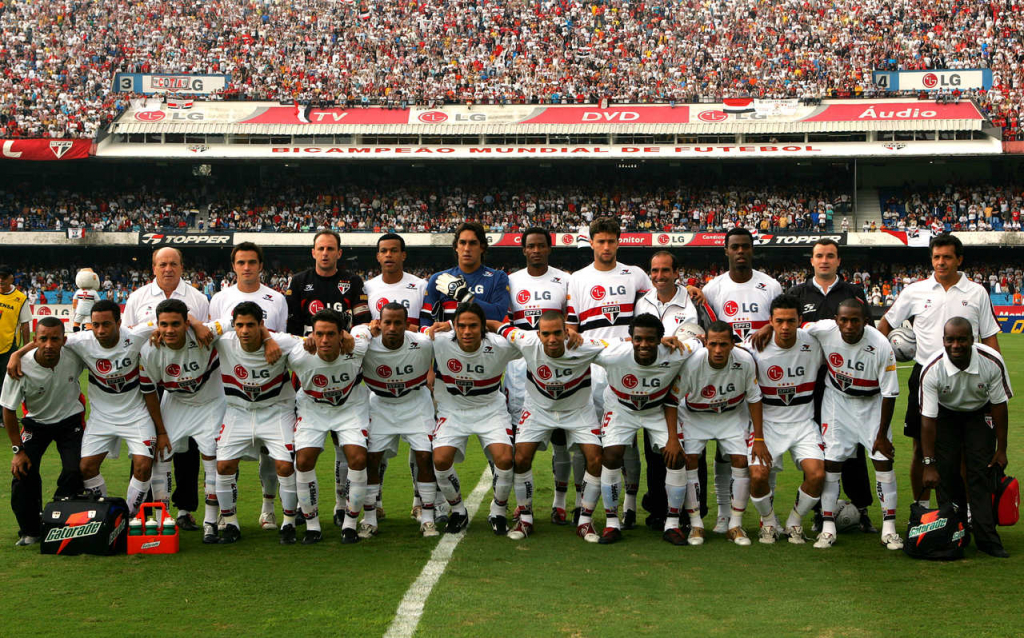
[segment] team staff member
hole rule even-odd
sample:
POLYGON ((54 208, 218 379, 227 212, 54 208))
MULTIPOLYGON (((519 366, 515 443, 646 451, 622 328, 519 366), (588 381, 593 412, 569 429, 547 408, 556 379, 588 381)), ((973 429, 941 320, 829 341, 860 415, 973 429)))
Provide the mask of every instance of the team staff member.
MULTIPOLYGON (((191 315, 201 320, 209 315, 209 302, 205 295, 183 280, 183 255, 177 248, 165 247, 154 251, 152 255, 152 265, 154 280, 136 290, 129 296, 121 317, 122 324, 129 328, 149 322, 156 324, 157 320, 156 308, 160 302, 170 298, 183 301, 191 315)), ((172 495, 172 501, 179 511, 177 523, 182 530, 193 531, 200 529, 192 514, 199 507, 198 482, 201 463, 199 450, 194 440, 190 438, 187 450, 178 451, 173 457, 175 489, 172 495)))
POLYGON ((21 343, 29 343, 29 324, 31 320, 31 312, 25 293, 15 288, 13 272, 8 266, 0 265, 0 366, 0 370, 6 369, 7 363, 12 353, 18 349, 18 332, 21 336, 21 343))
POLYGON ((972 518, 972 528, 978 549, 994 557, 1009 558, 996 531, 992 506, 993 495, 990 468, 997 464, 1004 468, 1007 464, 1008 400, 1013 394, 1002 356, 992 348, 974 343, 973 326, 964 317, 953 317, 945 323, 943 337, 944 351, 934 356, 925 364, 920 378, 921 444, 923 455, 923 483, 928 488, 937 487, 937 499, 940 505, 953 501, 966 514, 969 495, 972 518), (961 473, 962 461, 966 467, 966 491, 961 473), (990 408, 994 428, 985 423, 990 408))
POLYGON ((0 403, 3 407, 3 422, 12 445, 13 456, 11 466, 12 475, 11 504, 19 525, 19 539, 15 545, 26 546, 39 542, 42 504, 42 485, 39 468, 40 460, 52 441, 56 444, 62 465, 54 496, 72 496, 81 492, 83 487, 79 468, 84 412, 79 379, 85 365, 74 353, 62 348, 66 340, 62 321, 52 316, 40 319, 35 336, 35 350, 22 359, 22 376, 16 379, 8 376, 5 380, 0 403), (16 411, 22 404, 26 410, 20 429, 16 411))
POLYGON ((914 455, 911 465, 911 480, 913 493, 927 506, 929 494, 922 482, 922 459, 920 433, 919 381, 922 367, 943 350, 943 330, 946 322, 953 317, 963 317, 971 323, 974 340, 1000 352, 997 335, 1000 331, 989 295, 983 287, 967 278, 959 269, 963 262, 963 246, 961 241, 953 235, 945 234, 933 238, 930 243, 930 254, 934 273, 927 279, 916 282, 906 287, 879 323, 878 328, 884 336, 913 316, 913 329, 916 340, 915 364, 908 384, 909 392, 903 434, 914 439, 914 455))

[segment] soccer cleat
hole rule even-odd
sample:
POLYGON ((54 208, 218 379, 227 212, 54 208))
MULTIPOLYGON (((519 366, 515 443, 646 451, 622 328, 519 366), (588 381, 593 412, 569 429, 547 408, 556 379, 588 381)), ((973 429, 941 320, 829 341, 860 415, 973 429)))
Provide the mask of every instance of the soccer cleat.
POLYGON ((759 530, 759 542, 763 544, 773 544, 776 542, 778 535, 777 529, 773 526, 768 526, 762 525, 759 530))
POLYGON ((191 513, 187 512, 180 512, 176 520, 177 527, 183 531, 196 531, 200 529, 195 519, 191 513))
POLYGON ((701 527, 691 527, 690 531, 687 538, 687 543, 691 546, 698 546, 703 544, 705 540, 705 528, 701 527))
POLYGON ((627 530, 632 530, 636 528, 636 524, 637 516, 635 510, 625 510, 622 522, 622 529, 627 530))
POLYGON ((268 530, 277 529, 276 517, 274 512, 267 513, 261 513, 258 521, 261 529, 268 530))
POLYGON ((203 528, 203 544, 217 544, 219 541, 217 524, 209 523, 204 523, 203 528))
POLYGON ((283 545, 296 544, 296 534, 294 525, 290 524, 284 524, 279 531, 279 543, 283 545))
POLYGON ((749 538, 741 527, 735 527, 729 529, 726 534, 726 538, 731 541, 740 546, 748 546, 752 544, 749 538))
POLYGON ((422 506, 416 505, 411 509, 410 516, 413 520, 419 520, 422 513, 422 506))
POLYGON ((785 528, 785 533, 788 537, 788 542, 792 544, 806 544, 806 539, 803 534, 803 530, 802 526, 793 526, 785 528))
POLYGON ((445 533, 449 534, 453 534, 461 532, 467 528, 469 523, 467 515, 456 511, 453 511, 450 516, 445 529, 445 533))
POLYGON ((221 532, 218 540, 218 544, 231 544, 240 540, 241 536, 239 528, 236 526, 228 523, 221 532))
POLYGON ((377 535, 379 531, 378 526, 372 525, 364 521, 359 524, 358 536, 363 539, 371 538, 377 535))
POLYGON ((575 507, 573 510, 573 524, 579 527, 579 520, 581 516, 582 508, 580 507, 575 507))
POLYGON ((600 537, 597 533, 592 523, 587 523, 582 525, 577 526, 577 530, 576 534, 585 541, 591 543, 599 543, 600 537))
POLYGON ((623 539, 622 531, 618 528, 612 527, 606 527, 603 532, 599 540, 599 544, 613 544, 623 539))
POLYGON ((813 546, 814 548, 821 549, 826 549, 832 547, 836 539, 834 534, 822 532, 818 536, 813 546))
POLYGON ((355 529, 351 528, 343 528, 341 534, 341 539, 342 544, 352 544, 360 542, 360 538, 357 533, 355 529))
POLYGON ((376 508, 376 512, 378 521, 382 521, 382 520, 386 519, 386 514, 384 508, 379 504, 376 508))
POLYGON ((495 535, 500 536, 505 536, 508 532, 507 517, 498 515, 500 516, 489 516, 488 521, 495 535))
POLYGON ((223 531, 227 525, 227 523, 224 518, 223 514, 218 514, 217 527, 219 531, 223 531))
POLYGON ((532 534, 533 527, 532 523, 530 523, 519 520, 511 530, 507 534, 508 538, 515 540, 522 540, 532 534))
POLYGON ((434 522, 435 521, 424 521, 420 526, 420 531, 423 537, 436 537, 440 535, 440 534, 434 522))
POLYGON ((898 550, 903 549, 904 543, 900 536, 896 533, 890 533, 892 534, 883 535, 881 539, 881 544, 889 550, 898 550))
POLYGON ((556 525, 563 526, 568 524, 568 522, 565 509, 561 508, 557 508, 553 507, 551 514, 551 522, 556 525))
POLYGON ((671 528, 663 531, 662 540, 676 546, 682 546, 687 545, 688 541, 686 537, 679 528, 671 528))
POLYGON ((302 543, 304 545, 312 545, 321 542, 322 538, 322 530, 313 530, 307 529, 303 538, 302 543))
POLYGON ((871 534, 878 533, 878 530, 873 525, 867 512, 862 510, 860 514, 859 524, 860 530, 864 533, 871 534))
POLYGON ((334 525, 339 528, 343 527, 345 515, 345 510, 335 510, 333 518, 334 525))
POLYGON ((723 534, 727 533, 729 520, 728 517, 718 517, 715 525, 712 531, 718 534, 723 534))
POLYGON ((26 535, 19 538, 15 545, 19 547, 31 546, 40 542, 40 537, 26 535))

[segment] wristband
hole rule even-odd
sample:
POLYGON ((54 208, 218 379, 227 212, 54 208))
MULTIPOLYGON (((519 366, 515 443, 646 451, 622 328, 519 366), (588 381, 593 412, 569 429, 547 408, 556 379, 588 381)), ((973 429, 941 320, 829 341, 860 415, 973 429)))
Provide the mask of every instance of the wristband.
POLYGON ((754 438, 753 441, 756 442, 764 442, 764 439, 762 438, 754 438))

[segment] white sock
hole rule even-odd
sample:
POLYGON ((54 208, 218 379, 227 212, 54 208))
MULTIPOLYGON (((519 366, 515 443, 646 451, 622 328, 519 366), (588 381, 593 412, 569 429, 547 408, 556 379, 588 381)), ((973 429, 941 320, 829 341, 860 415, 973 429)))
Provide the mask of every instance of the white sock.
POLYGON ((565 510, 568 485, 572 469, 572 460, 567 447, 563 445, 552 445, 552 469, 554 481, 554 494, 552 507, 555 508, 565 510))
POLYGON ((435 515, 435 508, 434 504, 437 492, 437 485, 433 482, 416 482, 417 490, 419 494, 422 505, 420 520, 421 524, 429 521, 433 522, 435 515))
POLYGON ((534 521, 532 510, 532 498, 534 487, 532 470, 528 470, 526 473, 514 473, 514 490, 520 518, 525 522, 532 524, 534 521))
POLYGON ((685 469, 667 469, 666 474, 665 482, 668 507, 667 514, 664 526, 664 530, 679 527, 680 514, 687 489, 687 477, 685 469))
POLYGON ((150 486, 150 481, 140 481, 133 476, 130 481, 127 492, 126 500, 129 508, 129 516, 132 517, 138 512, 139 508, 143 502, 146 494, 149 490, 150 486))
POLYGON ((453 467, 443 471, 438 469, 435 465, 434 469, 438 487, 453 511, 462 514, 466 514, 466 510, 462 498, 460 488, 460 483, 453 467))
POLYGON ((280 495, 283 513, 283 519, 282 526, 286 525, 290 525, 294 526, 298 504, 296 489, 296 478, 294 472, 291 475, 278 477, 280 495))
POLYGON ((347 459, 341 446, 335 446, 336 457, 335 462, 335 511, 345 511, 347 507, 348 493, 348 487, 347 478, 348 470, 347 459))
POLYGON ((634 445, 626 446, 623 460, 624 486, 625 496, 623 504, 623 510, 633 511, 637 511, 637 497, 639 486, 641 467, 639 449, 634 445))
POLYGON ((826 477, 821 499, 821 507, 823 520, 822 529, 822 533, 828 533, 834 536, 837 534, 835 522, 835 517, 840 488, 841 472, 826 472, 826 477))
POLYGON ((700 515, 700 506, 698 497, 699 487, 698 469, 686 469, 686 491, 684 507, 689 517, 691 527, 699 528, 703 528, 703 522, 700 515))
POLYGON ((94 477, 83 481, 83 486, 86 491, 102 496, 106 496, 107 492, 106 484, 102 474, 98 474, 94 477))
POLYGON ((774 526, 775 520, 772 502, 772 495, 770 493, 760 497, 751 495, 751 500, 760 517, 763 524, 769 526, 774 526))
POLYGON ((898 502, 896 477, 895 472, 891 471, 883 472, 876 471, 876 489, 883 517, 882 534, 883 536, 896 533, 895 524, 895 518, 898 502))
POLYGON ((367 485, 365 499, 363 507, 363 522, 369 525, 378 526, 376 503, 377 501, 377 496, 381 489, 381 485, 379 484, 367 485))
POLYGON ((228 475, 217 474, 215 483, 220 513, 224 518, 225 522, 239 527, 236 510, 237 494, 237 489, 236 474, 233 473, 228 475))
POLYGON ((718 518, 727 518, 730 516, 732 467, 730 462, 721 462, 715 461, 714 466, 714 480, 716 492, 716 500, 718 507, 718 518))
POLYGON ((797 497, 793 508, 790 512, 786 525, 788 527, 801 526, 803 517, 820 501, 820 497, 813 497, 809 495, 801 489, 798 489, 797 497))
POLYGON ((606 517, 606 527, 615 528, 620 528, 621 526, 618 515, 618 511, 620 488, 619 480, 622 472, 618 469, 612 469, 602 466, 601 485, 602 498, 604 502, 606 517))
POLYGON ((154 501, 162 502, 170 512, 170 498, 172 486, 172 470, 173 466, 171 460, 155 460, 150 485, 152 491, 154 501))
POLYGON ((218 504, 216 486, 216 460, 211 460, 203 459, 205 500, 204 515, 203 524, 216 524, 219 509, 218 504))
MULTIPOLYGON (((348 493, 348 499, 345 510, 346 514, 342 528, 350 528, 355 529, 360 511, 364 508, 367 501, 366 497, 368 490, 366 470, 353 470, 349 468, 347 473, 348 493)), ((375 502, 371 502, 374 512, 374 518, 376 515, 375 506, 375 502)))
POLYGON ((731 468, 732 486, 731 513, 729 523, 729 529, 742 526, 742 519, 750 493, 750 487, 749 468, 731 468))
POLYGON ((315 470, 301 471, 296 470, 295 474, 296 482, 296 491, 302 514, 306 523, 307 529, 317 531, 321 530, 318 514, 318 485, 315 470))
POLYGON ((579 520, 579 525, 584 525, 592 522, 592 516, 598 500, 601 496, 602 488, 601 478, 590 474, 589 472, 585 472, 583 476, 583 482, 581 492, 581 514, 579 520))
POLYGON ((259 475, 263 493, 262 507, 261 512, 264 514, 270 514, 274 513, 274 501, 275 495, 279 490, 279 483, 275 461, 269 455, 261 453, 258 461, 259 475))
MULTIPOLYGON (((575 486, 576 490, 576 500, 575 507, 581 507, 584 499, 584 481, 587 474, 585 455, 577 448, 572 455, 572 460, 571 460, 575 486)), ((597 505, 595 501, 591 509, 597 505)), ((599 480, 595 484, 600 485, 599 480)))
POLYGON ((505 470, 496 469, 490 516, 506 516, 507 502, 513 486, 514 478, 514 469, 511 467, 505 470))

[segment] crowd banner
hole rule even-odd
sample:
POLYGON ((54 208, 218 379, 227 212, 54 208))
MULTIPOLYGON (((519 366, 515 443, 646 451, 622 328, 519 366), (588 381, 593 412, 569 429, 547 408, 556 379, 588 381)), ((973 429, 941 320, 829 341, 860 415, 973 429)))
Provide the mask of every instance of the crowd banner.
POLYGON ((31 161, 49 161, 83 159, 89 157, 92 141, 85 139, 17 139, 15 140, 0 140, 0 159, 31 161))

